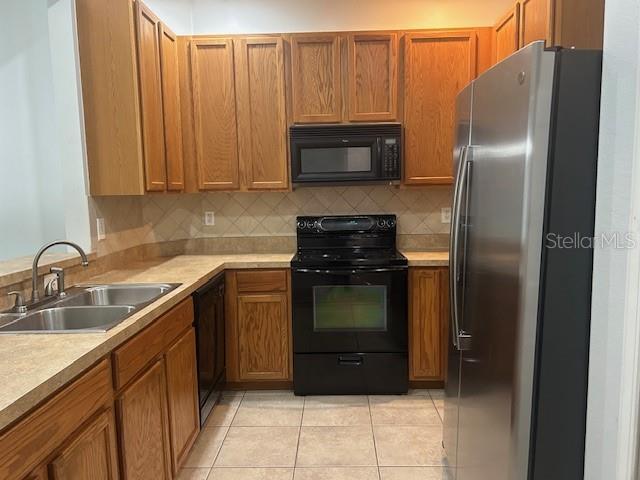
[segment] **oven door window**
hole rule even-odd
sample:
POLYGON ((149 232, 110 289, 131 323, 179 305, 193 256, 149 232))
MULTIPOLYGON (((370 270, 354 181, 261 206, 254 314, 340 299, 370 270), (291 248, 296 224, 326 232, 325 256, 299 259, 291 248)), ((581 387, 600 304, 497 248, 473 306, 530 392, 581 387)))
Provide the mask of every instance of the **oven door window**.
POLYGON ((382 332, 387 331, 388 325, 387 310, 387 286, 357 285, 339 285, 337 286, 313 286, 313 301, 314 331, 319 332, 342 331, 361 331, 382 332))
POLYGON ((306 174, 349 173, 370 173, 373 169, 371 147, 365 146, 349 146, 351 147, 327 148, 302 148, 300 154, 300 173, 304 175, 306 174))

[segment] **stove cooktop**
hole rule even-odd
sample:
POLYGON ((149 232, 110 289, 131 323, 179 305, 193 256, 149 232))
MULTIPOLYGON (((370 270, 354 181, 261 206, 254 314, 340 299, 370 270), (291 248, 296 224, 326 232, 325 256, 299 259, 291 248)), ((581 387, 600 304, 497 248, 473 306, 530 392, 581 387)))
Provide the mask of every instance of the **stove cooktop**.
POLYGON ((318 250, 298 252, 292 260, 291 267, 375 267, 398 266, 406 266, 408 263, 406 257, 396 250, 392 249, 370 249, 366 250, 348 249, 341 249, 337 250, 318 250))

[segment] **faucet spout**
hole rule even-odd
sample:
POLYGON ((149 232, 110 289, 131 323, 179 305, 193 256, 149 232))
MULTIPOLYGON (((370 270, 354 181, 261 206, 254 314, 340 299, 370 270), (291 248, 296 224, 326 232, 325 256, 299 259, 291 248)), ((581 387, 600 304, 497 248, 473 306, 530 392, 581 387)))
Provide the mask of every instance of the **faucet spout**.
POLYGON ((82 259, 82 266, 87 267, 89 263, 87 256, 83 249, 75 243, 68 241, 54 241, 41 247, 34 258, 32 269, 32 292, 31 301, 32 303, 37 302, 40 298, 37 282, 38 270, 38 264, 42 255, 50 248, 59 245, 66 245, 71 247, 78 251, 82 259))

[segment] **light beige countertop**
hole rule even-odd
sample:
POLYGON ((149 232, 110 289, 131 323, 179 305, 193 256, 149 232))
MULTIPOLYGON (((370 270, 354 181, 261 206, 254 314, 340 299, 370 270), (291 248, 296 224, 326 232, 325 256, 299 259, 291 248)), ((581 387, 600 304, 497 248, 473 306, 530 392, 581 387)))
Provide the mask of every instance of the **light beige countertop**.
MULTIPOLYGON (((275 268, 288 268, 293 254, 246 254, 242 255, 183 255, 133 263, 125 269, 119 269, 92 278, 89 283, 144 283, 148 282, 181 283, 179 287, 137 312, 120 324, 105 333, 71 334, 13 334, 0 335, 0 430, 13 422, 124 342, 181 301, 214 276, 226 269, 275 268)), ((409 260, 409 266, 447 266, 447 252, 403 252, 409 260)))

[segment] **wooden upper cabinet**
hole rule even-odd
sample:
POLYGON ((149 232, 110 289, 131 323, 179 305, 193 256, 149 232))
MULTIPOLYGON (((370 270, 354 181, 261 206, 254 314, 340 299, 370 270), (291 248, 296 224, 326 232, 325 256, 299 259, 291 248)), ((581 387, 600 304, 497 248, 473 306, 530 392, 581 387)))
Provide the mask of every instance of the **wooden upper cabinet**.
POLYGON ((233 190, 239 187, 238 155, 237 146, 237 126, 235 92, 233 49, 233 41, 228 38, 212 38, 210 39, 194 39, 191 44, 191 63, 196 155, 198 167, 198 181, 200 190, 233 190))
POLYGON ((274 293, 270 294, 239 294, 237 307, 239 368, 240 380, 244 381, 261 380, 287 380, 289 376, 289 331, 288 298, 286 293, 274 293))
POLYGON ((180 98, 177 40, 176 35, 163 23, 159 23, 159 30, 163 108, 164 130, 166 161, 167 189, 171 191, 180 191, 184 189, 184 176, 180 98))
POLYGON ((116 440, 116 431, 113 410, 109 409, 100 414, 53 459, 50 468, 52 480, 72 480, 81 479, 104 480, 115 480, 119 479, 116 440))
POLYGON ((146 187, 147 191, 164 191, 166 187, 166 172, 164 129, 159 44, 159 19, 139 0, 136 3, 136 29, 138 53, 138 67, 140 91, 143 147, 146 187))
POLYGON ((520 9, 519 4, 515 4, 513 8, 509 10, 507 14, 499 20, 493 29, 495 49, 495 62, 498 62, 517 51, 519 47, 520 9))
POLYGON ((167 411, 167 393, 165 377, 164 361, 160 359, 120 394, 116 402, 119 421, 120 448, 122 461, 122 475, 125 480, 159 480, 172 478, 167 411))
POLYGON ((453 151, 456 96, 476 75, 476 31, 460 30, 462 31, 436 31, 424 33, 412 33, 405 36, 404 122, 405 130, 405 167, 404 178, 405 184, 415 185, 424 184, 446 184, 453 182, 453 151))
POLYGON ((237 111, 239 160, 243 187, 248 189, 271 190, 282 190, 288 188, 289 182, 287 148, 287 127, 285 90, 284 51, 282 37, 250 37, 234 39, 235 59, 236 101, 237 111))
POLYGON ((442 380, 444 375, 444 345, 447 333, 446 324, 448 310, 446 310, 443 301, 443 296, 447 290, 443 288, 443 276, 446 272, 436 268, 415 268, 410 270, 409 283, 409 333, 410 351, 409 374, 411 380, 442 380))
POLYGON ((340 34, 296 34, 291 37, 291 72, 293 112, 294 122, 299 123, 327 123, 340 122, 342 117, 341 65, 340 44, 340 34))
POLYGON ((134 11, 131 0, 111 0, 107 2, 91 0, 75 0, 80 70, 81 70, 83 113, 90 195, 139 195, 144 193, 144 170, 142 162, 142 142, 139 115, 139 98, 134 31, 134 11))
POLYGON ((553 9, 552 0, 521 0, 519 3, 521 20, 520 29, 520 47, 525 46, 534 41, 539 40, 545 40, 548 45, 553 45, 552 16, 553 9))
POLYGON ((391 121, 397 119, 398 72, 398 41, 396 33, 352 33, 347 36, 348 48, 348 116, 350 121, 391 121))
POLYGON ((172 463, 176 476, 199 432, 199 412, 197 386, 195 331, 191 327, 165 354, 168 405, 170 428, 172 463))

